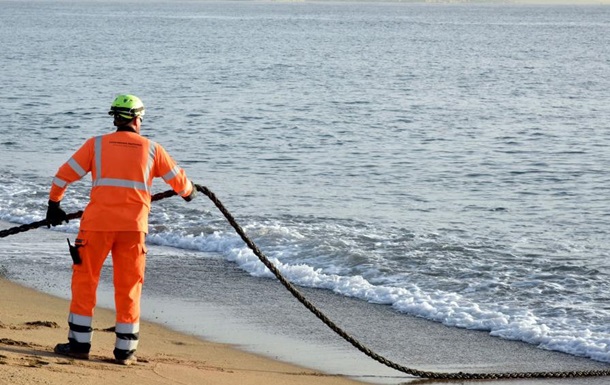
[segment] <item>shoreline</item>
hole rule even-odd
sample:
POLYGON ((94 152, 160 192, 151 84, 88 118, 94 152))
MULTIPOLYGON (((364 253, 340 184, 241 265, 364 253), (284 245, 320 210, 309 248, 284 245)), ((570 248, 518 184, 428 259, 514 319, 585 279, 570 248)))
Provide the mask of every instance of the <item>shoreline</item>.
POLYGON ((0 319, 0 384, 14 385, 40 383, 53 385, 74 384, 82 385, 100 383, 101 379, 106 385, 130 383, 145 384, 177 383, 184 384, 302 384, 355 385, 362 382, 336 375, 327 374, 242 351, 225 344, 206 341, 194 336, 174 331, 148 321, 141 321, 142 340, 138 351, 138 363, 130 367, 124 367, 114 364, 111 359, 115 333, 104 330, 114 325, 114 312, 108 309, 96 308, 94 323, 94 337, 90 360, 86 361, 59 356, 53 353, 54 344, 67 341, 67 300, 48 295, 0 277, 0 301, 2 308, 0 319))
MULTIPOLYGON (((126 383, 148 384, 217 385, 231 384, 300 385, 349 385, 387 383, 404 385, 422 383, 430 384, 465 383, 460 380, 434 380, 412 377, 396 372, 396 376, 385 376, 370 375, 370 381, 364 376, 359 376, 363 381, 341 374, 326 373, 243 350, 230 344, 214 342, 146 320, 141 321, 142 339, 137 353, 138 363, 128 367, 115 364, 112 359, 115 334, 107 329, 114 327, 114 311, 97 306, 94 319, 94 335, 90 359, 86 361, 60 356, 53 352, 54 344, 66 341, 68 329, 66 319, 69 301, 25 286, 0 276, 0 300, 2 312, 0 316, 0 385, 28 385, 34 383, 43 383, 49 385, 93 385, 102 382, 106 385, 122 385, 126 383)), ((420 357, 420 361, 429 361, 423 369, 439 372, 510 372, 531 371, 530 365, 539 359, 540 372, 549 369, 546 365, 556 366, 551 370, 574 370, 573 363, 587 360, 554 352, 543 351, 519 342, 502 340, 472 331, 465 331, 479 336, 484 343, 488 338, 496 343, 490 349, 499 355, 492 358, 486 350, 475 354, 479 358, 465 366, 440 366, 443 360, 436 356, 420 357), (529 355, 515 356, 500 364, 515 347, 529 355)), ((513 379, 510 384, 521 385, 555 384, 570 385, 599 385, 607 383, 608 377, 579 377, 554 379, 513 379)), ((431 333, 440 325, 424 320, 415 319, 414 342, 418 343, 432 337, 421 332, 427 327, 431 333)), ((599 369, 605 365, 589 362, 591 366, 583 370, 599 369)), ((498 384, 497 380, 476 380, 478 384, 498 384)), ((463 341, 456 341, 459 345, 458 350, 466 347, 463 341)), ((477 336, 471 349, 481 342, 477 336)), ((353 362, 354 371, 359 370, 358 362, 353 362)), ((464 331, 450 328, 451 333, 464 331)))
MULTIPOLYGON (((142 298, 141 336, 139 354, 157 335, 151 335, 149 329, 161 328, 175 334, 213 345, 217 344, 230 351, 286 366, 287 373, 311 373, 316 378, 334 378, 327 384, 396 383, 412 378, 370 360, 350 347, 341 346, 342 340, 338 338, 316 319, 282 288, 276 291, 277 281, 253 278, 229 262, 213 258, 192 260, 191 271, 198 275, 202 285, 171 286, 191 282, 172 274, 175 259, 198 253, 150 244, 146 275, 142 298), (295 328, 301 328, 305 324, 308 332, 323 333, 334 342, 329 344, 321 343, 319 339, 310 340, 311 335, 295 337, 292 333, 295 328), (266 299, 263 303, 253 303, 252 292, 266 299), (265 307, 280 305, 286 308, 281 312, 265 307), (277 322, 283 325, 280 331, 277 322), (197 300, 195 295, 204 299, 197 300)), ((11 327, 0 327, 0 337, 29 344, 42 345, 38 342, 13 337, 13 330, 28 328, 26 322, 53 322, 63 331, 45 345, 44 357, 56 357, 52 351, 55 344, 67 341, 67 320, 70 292, 70 258, 67 254, 65 237, 75 237, 72 233, 41 228, 18 234, 0 243, 0 310, 0 322, 11 327), (37 314, 36 317, 23 317, 10 323, 7 319, 17 306, 8 307, 11 291, 28 293, 20 303, 38 302, 42 309, 52 303, 61 308, 59 312, 45 309, 43 314, 50 312, 51 316, 44 318, 38 315, 38 308, 28 308, 27 314, 37 314)), ((97 329, 105 329, 114 325, 114 309, 111 267, 107 263, 102 270, 93 325, 97 329)), ((111 358, 115 334, 98 331, 94 332, 92 349, 102 348, 97 354, 92 350, 93 356, 111 358)), ((0 228, 10 228, 16 224, 0 220, 0 228)), ((0 343, 0 356, 7 345, 0 343)), ((272 379, 265 379, 264 383, 274 384, 272 379)), ((180 263, 190 263, 183 258, 180 263)), ((31 352, 35 356, 41 353, 31 352)))
MULTIPOLYGON (((42 383, 53 385, 74 384, 83 385, 99 383, 99 379, 110 385, 132 380, 139 384, 167 383, 167 377, 181 384, 326 384, 330 385, 371 384, 439 384, 448 382, 415 378, 382 365, 365 356, 331 331, 285 291, 277 281, 252 277, 227 261, 171 248, 156 246, 149 247, 149 263, 144 291, 140 347, 137 355, 143 362, 132 368, 124 368, 109 362, 114 344, 114 334, 103 330, 115 325, 109 269, 98 290, 98 303, 94 320, 93 361, 78 361, 55 355, 52 347, 67 340, 68 289, 69 258, 66 254, 65 237, 73 234, 43 229, 23 233, 0 246, 0 385, 42 383), (173 267, 178 258, 188 269, 177 270, 173 267), (177 274, 195 274, 198 280, 182 276, 171 276, 177 274)), ((439 323, 398 313, 387 306, 376 305, 317 289, 298 288, 327 316, 374 351, 397 363, 423 371, 446 372, 526 372, 590 370, 609 370, 607 364, 562 353, 544 350, 530 344, 493 337, 487 332, 448 327, 439 323)), ((516 385, 535 385, 560 381, 564 385, 601 385, 607 383, 607 376, 554 380, 527 379, 511 380, 516 385)), ((476 381, 481 384, 496 384, 498 381, 476 381)), ((2 227, 11 227, 11 223, 0 221, 2 227)))

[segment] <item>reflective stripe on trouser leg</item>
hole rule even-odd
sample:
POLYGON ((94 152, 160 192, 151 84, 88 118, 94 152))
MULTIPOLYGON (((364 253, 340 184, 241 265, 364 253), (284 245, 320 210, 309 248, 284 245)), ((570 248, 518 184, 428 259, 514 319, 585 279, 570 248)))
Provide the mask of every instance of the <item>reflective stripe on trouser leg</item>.
POLYGON ((68 318, 69 328, 68 340, 69 340, 71 351, 80 353, 83 352, 87 353, 90 351, 93 331, 92 326, 92 317, 79 315, 78 314, 70 313, 68 318))
POLYGON ((115 358, 120 359, 125 359, 134 354, 137 349, 139 340, 139 323, 132 324, 122 323, 117 323, 115 328, 116 340, 114 352, 115 358))

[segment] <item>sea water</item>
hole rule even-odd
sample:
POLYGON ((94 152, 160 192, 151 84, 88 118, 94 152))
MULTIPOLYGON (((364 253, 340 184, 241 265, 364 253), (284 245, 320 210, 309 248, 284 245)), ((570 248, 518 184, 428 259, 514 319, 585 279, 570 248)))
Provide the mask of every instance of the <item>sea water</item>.
MULTIPOLYGON (((610 230, 610 104, 610 6, 451 5, 390 3, 139 1, 0 1, 0 219, 18 224, 43 219, 51 180, 58 167, 89 137, 113 131, 107 111, 116 93, 133 93, 142 98, 147 108, 141 133, 163 145, 194 181, 213 190, 249 235, 290 281, 303 288, 317 288, 370 304, 390 307, 398 314, 421 317, 453 327, 482 330, 494 336, 610 363, 610 270, 608 266, 610 230)), ((187 301, 194 312, 212 302, 239 302, 245 299, 197 296, 201 265, 235 269, 229 279, 252 279, 265 285, 274 279, 205 197, 187 204, 176 198, 153 204, 147 243, 157 251, 149 256, 146 294, 169 307, 187 301)), ((0 255, 0 264, 7 277, 61 293, 56 277, 69 278, 69 269, 56 248, 39 250, 34 264, 29 253, 16 250, 0 255)), ((69 213, 83 208, 87 203, 90 178, 71 184, 62 205, 69 213)), ((75 236, 78 220, 53 230, 75 236)), ((157 180, 154 191, 169 189, 157 180)), ((171 312, 153 314, 162 320, 171 312)))

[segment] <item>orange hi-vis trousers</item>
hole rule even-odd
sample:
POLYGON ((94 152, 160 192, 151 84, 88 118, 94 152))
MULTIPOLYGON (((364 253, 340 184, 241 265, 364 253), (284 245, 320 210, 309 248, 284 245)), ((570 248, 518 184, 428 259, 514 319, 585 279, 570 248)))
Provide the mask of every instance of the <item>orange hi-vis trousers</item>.
POLYGON ((117 338, 115 348, 126 354, 137 349, 139 335, 140 301, 144 279, 146 258, 145 233, 137 231, 86 231, 80 230, 75 243, 80 246, 78 250, 82 261, 80 265, 73 265, 72 292, 69 321, 70 328, 69 339, 86 349, 86 345, 90 346, 92 337, 92 329, 91 325, 97 298, 96 293, 103 264, 109 253, 112 254, 116 315, 116 323, 115 330, 117 338))

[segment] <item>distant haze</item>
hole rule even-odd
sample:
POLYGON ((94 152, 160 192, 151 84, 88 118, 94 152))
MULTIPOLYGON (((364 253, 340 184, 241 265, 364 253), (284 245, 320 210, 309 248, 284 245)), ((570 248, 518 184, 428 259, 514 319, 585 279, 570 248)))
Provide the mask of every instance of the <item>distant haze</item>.
MULTIPOLYGON (((434 3, 501 3, 524 4, 551 4, 574 5, 610 5, 610 0, 421 0, 421 2, 434 3)), ((414 2, 418 2, 417 0, 414 2)))
POLYGON ((586 4, 601 4, 610 5, 610 0, 514 0, 510 2, 516 3, 531 4, 571 4, 575 5, 586 4))

